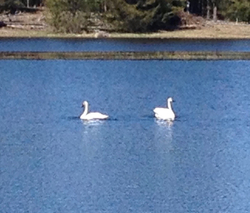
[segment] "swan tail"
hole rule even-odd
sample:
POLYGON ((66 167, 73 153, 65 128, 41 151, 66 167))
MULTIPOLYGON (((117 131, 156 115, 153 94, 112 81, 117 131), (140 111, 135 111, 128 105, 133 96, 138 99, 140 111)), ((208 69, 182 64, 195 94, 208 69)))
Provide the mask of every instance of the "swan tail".
POLYGON ((102 114, 101 116, 100 114, 100 119, 105 119, 109 118, 109 116, 104 114, 102 114))

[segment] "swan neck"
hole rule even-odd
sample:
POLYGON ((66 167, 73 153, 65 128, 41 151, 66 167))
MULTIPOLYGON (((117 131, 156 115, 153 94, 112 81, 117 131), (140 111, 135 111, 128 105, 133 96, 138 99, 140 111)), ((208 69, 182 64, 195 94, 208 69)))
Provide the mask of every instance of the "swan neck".
POLYGON ((89 106, 88 107, 88 103, 85 103, 84 108, 84 110, 83 115, 87 115, 89 106))
POLYGON ((170 101, 168 99, 168 107, 172 112, 172 106, 170 101))

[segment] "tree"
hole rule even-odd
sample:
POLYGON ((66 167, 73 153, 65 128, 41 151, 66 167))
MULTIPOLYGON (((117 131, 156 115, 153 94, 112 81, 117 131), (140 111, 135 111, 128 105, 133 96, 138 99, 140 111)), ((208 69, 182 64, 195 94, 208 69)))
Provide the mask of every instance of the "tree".
POLYGON ((46 0, 46 6, 48 9, 47 21, 53 26, 56 31, 70 33, 81 33, 84 31, 88 31, 88 27, 93 20, 91 19, 94 13, 95 18, 101 13, 106 12, 109 5, 109 0, 46 0))
POLYGON ((5 0, 3 6, 2 5, 2 10, 9 11, 9 12, 14 14, 16 11, 17 10, 18 10, 25 7, 25 6, 21 1, 17 0, 5 0))
POLYGON ((25 7, 32 6, 38 6, 42 5, 44 0, 0 0, 0 11, 3 10, 11 12, 9 13, 14 13, 19 10, 26 11, 27 11, 27 8, 25 7))
POLYGON ((89 8, 88 1, 76 0, 47 0, 46 5, 49 11, 49 15, 47 19, 51 25, 55 28, 55 30, 59 32, 74 33, 80 33, 85 29, 87 28, 88 23, 87 23, 89 16, 89 8))
POLYGON ((225 16, 231 20, 247 22, 250 22, 250 4, 249 0, 231 0, 228 7, 225 12, 225 16))
POLYGON ((211 2, 213 10, 213 21, 217 21, 217 4, 216 0, 211 0, 211 2))
POLYGON ((154 31, 162 29, 172 29, 176 27, 180 22, 180 18, 176 14, 179 10, 183 10, 184 6, 184 1, 182 0, 122 0, 114 0, 110 1, 111 7, 111 13, 114 14, 113 19, 120 30, 128 32, 143 32, 154 31))
POLYGON ((217 21, 217 17, 224 19, 234 20, 237 21, 241 21, 250 22, 250 0, 190 0, 190 12, 199 15, 201 15, 210 19, 212 13, 213 20, 217 21))

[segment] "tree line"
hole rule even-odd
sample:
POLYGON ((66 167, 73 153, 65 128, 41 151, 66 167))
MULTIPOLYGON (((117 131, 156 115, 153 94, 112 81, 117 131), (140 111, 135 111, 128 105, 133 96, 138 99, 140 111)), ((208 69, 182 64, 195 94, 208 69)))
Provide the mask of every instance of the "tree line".
POLYGON ((250 22, 250 0, 189 0, 190 2, 190 12, 207 18, 207 19, 212 18, 215 20, 218 18, 220 19, 224 19, 232 21, 250 22))
POLYGON ((110 26, 117 31, 132 32, 147 32, 161 30, 171 30, 177 28, 181 21, 179 13, 184 12, 194 14, 209 19, 215 20, 220 19, 234 21, 250 22, 250 0, 0 0, 0 5, 5 6, 5 8, 16 6, 31 6, 44 4, 49 13, 48 13, 47 19, 49 22, 57 31, 71 33, 78 33, 88 29, 88 28, 96 19, 110 26))
POLYGON ((182 11, 185 5, 185 0, 46 0, 46 5, 51 13, 51 25, 55 27, 58 31, 69 32, 78 32, 82 30, 87 30, 95 18, 100 20, 110 26, 110 24, 115 31, 128 32, 147 32, 161 30, 175 29, 180 24, 180 17, 176 14, 180 11, 182 11))
POLYGON ((28 7, 38 7, 44 4, 45 0, 0 0, 0 7, 3 9, 7 10, 11 8, 14 8, 12 9, 17 10, 21 8, 28 7))

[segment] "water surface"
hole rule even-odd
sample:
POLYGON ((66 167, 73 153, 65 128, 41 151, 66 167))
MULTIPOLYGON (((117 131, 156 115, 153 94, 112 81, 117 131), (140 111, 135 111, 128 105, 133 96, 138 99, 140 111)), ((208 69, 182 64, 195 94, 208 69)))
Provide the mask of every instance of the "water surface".
POLYGON ((6 39, 0 38, 0 51, 244 51, 249 52, 250 48, 250 40, 205 40, 207 39, 202 40, 196 39, 198 40, 160 39, 41 39, 35 38, 29 39, 25 38, 21 39, 6 39))
POLYGON ((94 212, 143 212, 184 212, 210 212, 241 213, 250 211, 249 199, 250 177, 250 118, 249 114, 250 102, 250 74, 248 69, 250 62, 246 61, 72 61, 55 60, 45 61, 14 60, 10 61, 0 60, 0 200, 1 212, 94 212), (165 106, 167 96, 172 96, 175 101, 173 106, 178 119, 171 124, 155 120, 152 109, 157 106, 165 106), (111 115, 108 121, 84 122, 78 119, 82 111, 81 105, 83 100, 89 100, 91 111, 99 111, 111 115))

